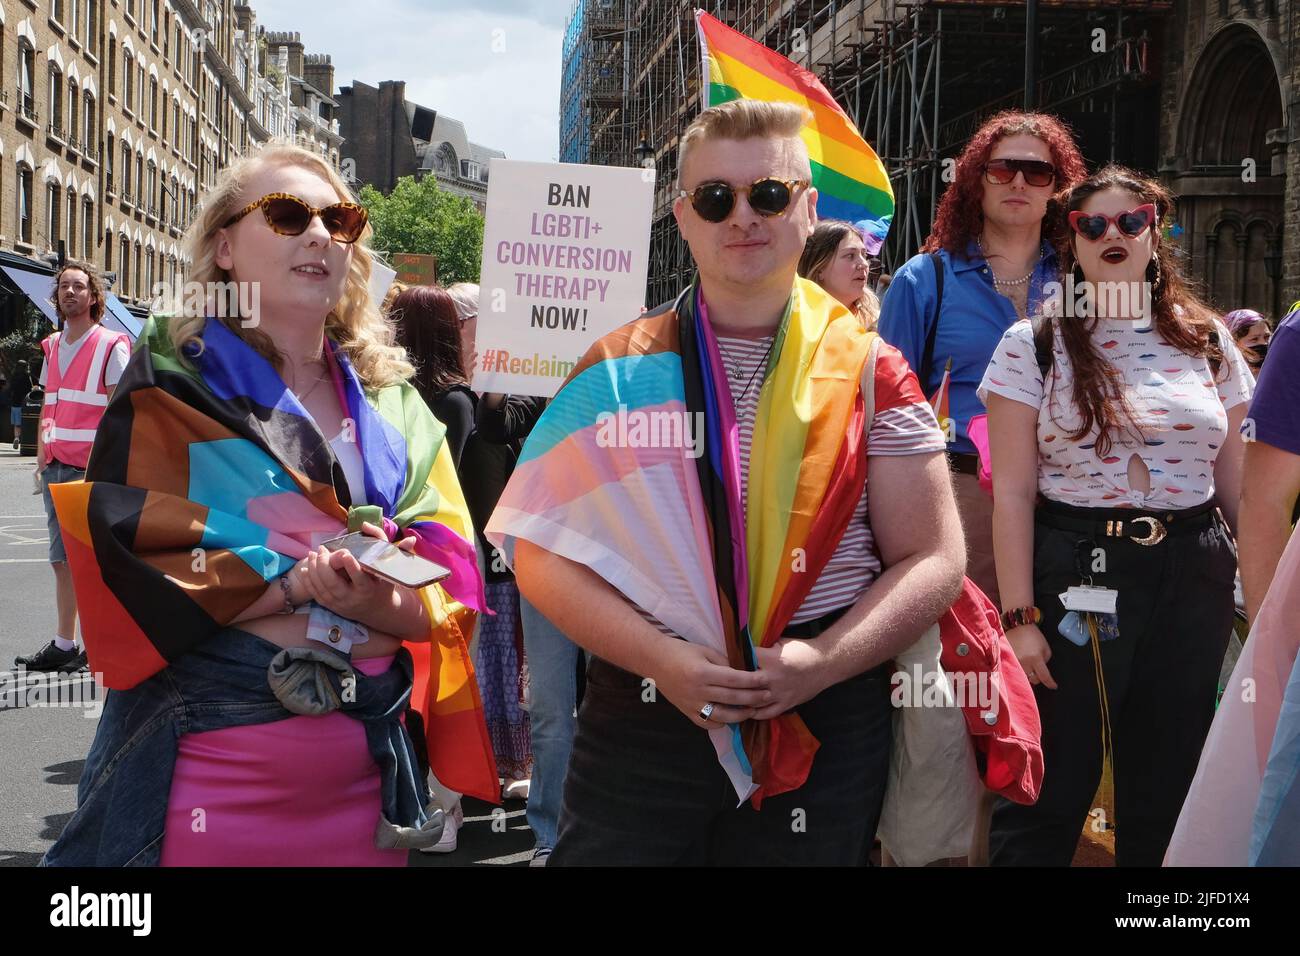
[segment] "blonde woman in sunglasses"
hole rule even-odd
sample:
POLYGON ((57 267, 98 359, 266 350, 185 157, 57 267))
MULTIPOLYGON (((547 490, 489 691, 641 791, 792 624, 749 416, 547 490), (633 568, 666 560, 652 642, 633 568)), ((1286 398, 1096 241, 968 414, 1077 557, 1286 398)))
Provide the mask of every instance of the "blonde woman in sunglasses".
MULTIPOLYGON (((494 798, 496 779, 490 750, 449 748, 430 698, 470 690, 464 637, 483 598, 469 517, 444 432, 411 385, 412 366, 370 297, 367 217, 332 166, 296 146, 272 145, 224 171, 187 236, 194 282, 255 286, 257 309, 237 315, 201 314, 151 318, 104 423, 108 433, 87 467, 87 493, 59 502, 67 533, 89 547, 72 549, 75 584, 102 611, 85 633, 92 666, 112 689, 88 760, 79 809, 46 861, 56 865, 405 865, 408 851, 436 844, 443 813, 427 810, 426 755, 407 731, 420 723, 440 779, 462 791, 494 798), (381 539, 423 560, 386 553, 384 574, 327 542, 350 531, 381 539)), ((458 735, 473 730, 485 741, 481 710, 473 703, 458 716, 458 735)))

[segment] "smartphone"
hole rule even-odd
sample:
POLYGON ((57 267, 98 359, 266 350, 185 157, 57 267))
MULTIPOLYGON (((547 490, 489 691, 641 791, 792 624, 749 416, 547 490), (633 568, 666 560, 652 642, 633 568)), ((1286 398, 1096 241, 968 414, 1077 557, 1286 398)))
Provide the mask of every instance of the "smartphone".
POLYGON ((361 566, 371 573, 389 582, 413 588, 421 588, 442 580, 450 575, 450 569, 413 553, 409 553, 386 541, 361 532, 355 532, 322 542, 329 551, 347 551, 353 555, 361 566))

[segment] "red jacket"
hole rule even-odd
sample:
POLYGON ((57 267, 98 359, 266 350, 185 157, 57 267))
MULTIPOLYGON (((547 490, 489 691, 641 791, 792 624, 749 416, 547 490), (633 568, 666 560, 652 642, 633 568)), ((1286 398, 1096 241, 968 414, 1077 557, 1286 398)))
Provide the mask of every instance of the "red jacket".
POLYGON ((985 787, 1015 802, 1032 805, 1038 799, 1044 771, 1041 743, 1041 725, 1033 691, 1003 632, 996 607, 968 577, 957 600, 939 621, 942 646, 940 663, 954 679, 985 787), (960 693, 963 682, 967 688, 989 687, 987 695, 960 693), (991 709, 979 706, 979 697, 992 701, 991 709))

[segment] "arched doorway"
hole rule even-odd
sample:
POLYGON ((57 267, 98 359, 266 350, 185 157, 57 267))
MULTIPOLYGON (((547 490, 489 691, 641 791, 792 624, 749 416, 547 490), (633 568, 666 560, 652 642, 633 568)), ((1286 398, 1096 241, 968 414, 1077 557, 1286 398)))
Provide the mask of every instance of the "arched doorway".
POLYGON ((1275 144, 1272 133, 1284 126, 1281 92, 1274 60, 1260 35, 1248 25, 1234 24, 1220 31, 1198 56, 1179 121, 1179 172, 1169 178, 1178 201, 1181 248, 1190 256, 1189 270, 1213 305, 1222 312, 1247 306, 1279 319, 1283 254, 1283 204, 1285 188, 1284 139, 1275 144))

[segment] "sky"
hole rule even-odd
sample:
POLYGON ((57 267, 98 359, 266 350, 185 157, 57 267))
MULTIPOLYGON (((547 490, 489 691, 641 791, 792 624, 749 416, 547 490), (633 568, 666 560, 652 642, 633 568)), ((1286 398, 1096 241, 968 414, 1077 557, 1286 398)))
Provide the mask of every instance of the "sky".
POLYGON ((356 80, 376 86, 383 80, 405 80, 407 100, 463 121, 470 141, 504 151, 509 159, 555 162, 558 158, 558 122, 562 37, 573 0, 420 0, 354 0, 322 4, 319 0, 249 0, 259 24, 269 31, 298 31, 307 53, 328 53, 334 66, 336 88, 356 80))

